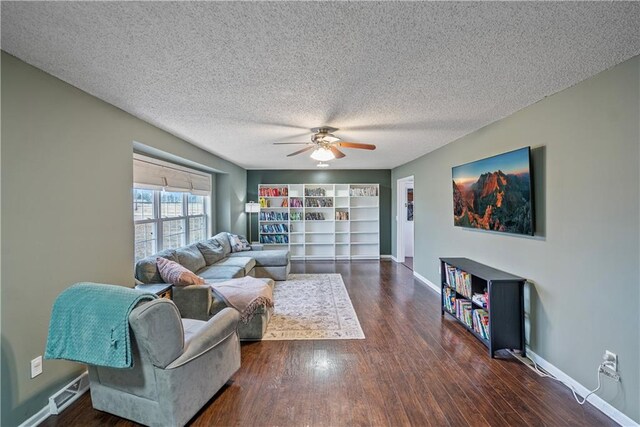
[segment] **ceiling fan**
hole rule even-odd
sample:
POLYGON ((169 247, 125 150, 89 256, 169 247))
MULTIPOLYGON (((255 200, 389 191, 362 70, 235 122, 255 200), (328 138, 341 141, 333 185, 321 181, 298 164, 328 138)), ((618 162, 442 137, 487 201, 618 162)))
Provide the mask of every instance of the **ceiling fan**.
POLYGON ((371 144, 367 144, 343 141, 339 138, 333 135, 337 128, 329 127, 324 127, 318 127, 310 129, 312 133, 310 142, 294 142, 274 143, 274 145, 300 144, 309 146, 287 155, 287 157, 293 156, 312 150, 311 158, 322 162, 345 157, 344 153, 337 148, 350 148, 370 150, 375 150, 376 146, 371 144))

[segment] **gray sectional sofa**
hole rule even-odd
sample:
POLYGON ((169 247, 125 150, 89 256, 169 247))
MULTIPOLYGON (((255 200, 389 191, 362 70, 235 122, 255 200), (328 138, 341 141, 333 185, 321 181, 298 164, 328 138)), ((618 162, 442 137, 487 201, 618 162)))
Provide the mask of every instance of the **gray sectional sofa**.
MULTIPOLYGON (((229 233, 221 232, 209 239, 176 249, 165 250, 137 262, 135 268, 135 278, 143 284, 153 284, 164 283, 157 268, 156 259, 162 257, 177 262, 204 279, 208 282, 218 282, 246 276, 251 276, 264 279, 267 284, 273 288, 275 280, 285 280, 290 270, 290 258, 289 251, 283 250, 231 252, 231 245, 228 237, 229 233)), ((172 297, 182 317, 206 321, 228 306, 205 286, 195 285, 193 286, 173 286, 172 297)), ((262 339, 273 309, 262 306, 248 324, 240 323, 238 330, 240 338, 244 340, 262 339)))

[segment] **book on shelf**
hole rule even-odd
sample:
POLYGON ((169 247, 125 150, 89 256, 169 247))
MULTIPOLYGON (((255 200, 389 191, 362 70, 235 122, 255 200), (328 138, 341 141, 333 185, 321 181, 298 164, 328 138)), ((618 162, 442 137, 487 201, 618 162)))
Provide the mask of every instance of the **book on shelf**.
POLYGON ((472 304, 470 300, 466 299, 455 299, 456 309, 456 317, 464 323, 470 328, 474 327, 473 326, 472 313, 472 304))
POLYGON ((378 188, 374 186, 371 186, 367 187, 354 187, 350 188, 350 196, 352 197, 371 196, 377 196, 378 194, 378 188))
POLYGON ((340 221, 349 220, 349 212, 345 211, 336 211, 335 214, 336 214, 336 218, 335 219, 340 221))
POLYGON ((266 197, 287 197, 288 195, 288 188, 286 187, 260 187, 259 190, 259 196, 266 197))
POLYGON ((489 340, 489 315, 487 311, 483 309, 474 309, 473 312, 473 327, 474 331, 484 339, 489 340))
POLYGON ((333 199, 331 198, 316 197, 314 198, 309 198, 305 199, 305 207, 333 207, 333 199))
POLYGON ((468 273, 453 266, 445 264, 446 271, 445 280, 447 285, 455 288, 457 292, 469 298, 472 296, 471 275, 468 273))
POLYGON ((265 211, 261 211, 259 215, 259 220, 262 221, 288 221, 290 215, 286 212, 277 212, 265 211))
POLYGON ((488 294, 489 293, 486 292, 482 293, 474 293, 472 297, 472 301, 474 302, 478 305, 486 309, 488 308, 488 294))
POLYGON ((287 224, 264 224, 260 226, 260 232, 263 233, 288 233, 289 231, 287 224))
POLYGON ((455 293, 453 289, 446 287, 448 288, 444 288, 443 297, 443 304, 445 309, 450 313, 455 313, 456 307, 455 303, 456 299, 455 293))
POLYGON ((273 235, 260 235, 260 243, 267 244, 288 244, 289 242, 288 235, 284 234, 277 234, 273 235))
POLYGON ((305 188, 304 192, 306 197, 313 197, 326 196, 326 191, 323 187, 320 187, 316 188, 305 188))
POLYGON ((307 212, 305 215, 305 220, 310 221, 321 221, 325 220, 324 214, 320 212, 307 212))

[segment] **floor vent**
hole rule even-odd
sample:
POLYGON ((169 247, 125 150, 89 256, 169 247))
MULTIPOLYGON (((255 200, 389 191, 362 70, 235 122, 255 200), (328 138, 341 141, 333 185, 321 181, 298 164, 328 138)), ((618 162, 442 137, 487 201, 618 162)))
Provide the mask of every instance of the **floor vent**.
POLYGON ((61 390, 49 398, 49 413, 55 415, 60 413, 73 402, 78 399, 81 395, 87 391, 89 387, 88 373, 85 372, 66 386, 61 390))

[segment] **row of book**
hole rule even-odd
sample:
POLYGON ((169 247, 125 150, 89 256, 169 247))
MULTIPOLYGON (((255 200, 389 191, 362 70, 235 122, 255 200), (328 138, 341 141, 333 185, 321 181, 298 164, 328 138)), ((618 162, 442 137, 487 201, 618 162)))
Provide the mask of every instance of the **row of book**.
POLYGON ((264 221, 286 221, 290 218, 287 212, 269 212, 261 211, 259 214, 259 220, 264 221))
POLYGON ((303 219, 302 212, 291 212, 291 216, 290 214, 291 221, 302 221, 303 219))
POLYGON ((333 207, 333 199, 331 198, 324 198, 318 197, 320 198, 305 199, 305 206, 308 207, 333 207))
POLYGON ((472 296, 471 275, 468 273, 453 266, 445 264, 446 272, 445 279, 446 277, 446 282, 449 286, 454 287, 457 292, 469 298, 472 296))
POLYGON ((456 313, 456 317, 464 323, 470 328, 474 327, 473 326, 472 313, 473 310, 471 301, 467 299, 455 299, 456 313))
POLYGON ((303 207, 303 202, 301 198, 291 198, 290 201, 290 207, 294 207, 299 208, 303 207))
POLYGON ((489 316, 487 311, 482 309, 473 310, 473 328, 475 332, 485 339, 489 339, 489 316))
POLYGON ((357 196, 355 197, 364 196, 377 196, 378 194, 378 188, 373 186, 369 187, 364 187, 350 188, 350 196, 357 196))
POLYGON ((489 305, 488 293, 486 291, 483 293, 474 293, 472 297, 472 301, 476 304, 486 309, 488 309, 489 305))
POLYGON ((260 226, 260 232, 263 233, 288 233, 289 231, 287 224, 264 224, 260 226))
POLYGON ((443 288, 443 305, 446 310, 453 314, 470 328, 471 328, 484 339, 489 339, 489 313, 483 309, 474 309, 471 301, 467 299, 457 298, 455 292, 450 288, 443 288))
POLYGON ((443 290, 443 303, 444 307, 447 311, 451 313, 455 313, 455 307, 456 295, 454 290, 448 287, 444 287, 443 290))
POLYGON ((325 220, 325 217, 323 213, 319 212, 307 212, 305 215, 305 220, 317 221, 320 220, 325 220))
POLYGON ((305 188, 304 192, 306 197, 307 196, 325 196, 326 194, 326 189, 321 187, 317 187, 319 188, 305 188))
POLYGON ((349 220, 349 212, 345 211, 336 211, 335 214, 335 219, 340 221, 349 220))
POLYGON ((288 189, 287 187, 275 188, 266 187, 263 187, 259 188, 259 196, 270 197, 284 197, 288 196, 288 189))
POLYGON ((283 234, 281 235, 260 235, 260 243, 267 244, 288 244, 289 240, 287 235, 283 234))

